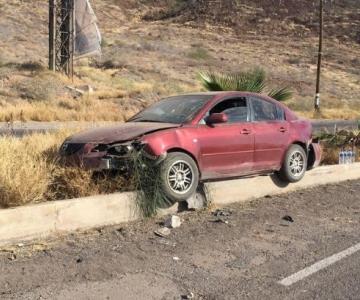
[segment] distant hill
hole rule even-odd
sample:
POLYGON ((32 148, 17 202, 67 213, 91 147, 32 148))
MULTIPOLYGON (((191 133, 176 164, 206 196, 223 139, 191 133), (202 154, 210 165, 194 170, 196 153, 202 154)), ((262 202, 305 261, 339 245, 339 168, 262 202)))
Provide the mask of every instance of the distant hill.
MULTIPOLYGON (((232 73, 255 67, 261 67, 267 72, 268 84, 272 86, 290 86, 294 91, 294 99, 287 102, 288 106, 304 116, 312 117, 315 86, 318 39, 318 0, 91 0, 103 38, 101 56, 75 61, 75 75, 73 80, 47 71, 48 59, 48 0, 0 0, 0 121, 25 119, 41 121, 62 120, 122 120, 157 99, 169 95, 202 90, 197 75, 200 70, 213 70, 232 73), (94 93, 81 97, 69 87, 85 88, 90 85, 94 93)), ((324 118, 360 118, 360 0, 326 0, 324 17, 325 23, 323 66, 321 86, 324 118)))
MULTIPOLYGON (((283 35, 308 36, 312 35, 318 31, 319 0, 273 0, 194 0, 154 1, 150 0, 141 2, 148 4, 148 10, 143 17, 146 20, 167 20, 175 22, 202 25, 218 25, 232 28, 239 32, 260 34, 277 35, 283 35)), ((341 39, 350 39, 360 44, 360 0, 326 0, 324 5, 325 33, 331 37, 341 39)))

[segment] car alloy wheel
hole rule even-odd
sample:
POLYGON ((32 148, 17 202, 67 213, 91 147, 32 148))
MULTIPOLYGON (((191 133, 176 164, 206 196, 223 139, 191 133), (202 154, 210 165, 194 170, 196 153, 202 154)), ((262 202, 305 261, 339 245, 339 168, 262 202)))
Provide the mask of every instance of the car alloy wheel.
POLYGON ((191 188, 194 182, 194 178, 192 166, 185 161, 183 160, 178 160, 173 163, 170 167, 167 176, 168 185, 173 192, 180 194, 184 194, 188 192, 191 188))
POLYGON ((292 153, 289 160, 289 165, 291 174, 295 177, 299 177, 303 174, 304 170, 304 165, 305 159, 300 151, 296 151, 292 153))

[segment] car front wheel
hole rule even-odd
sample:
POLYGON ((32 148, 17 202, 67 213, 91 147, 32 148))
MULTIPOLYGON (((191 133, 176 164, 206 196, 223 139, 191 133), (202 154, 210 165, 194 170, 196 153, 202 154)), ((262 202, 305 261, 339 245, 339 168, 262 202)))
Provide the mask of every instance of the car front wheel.
POLYGON ((280 178, 284 181, 293 183, 300 181, 304 177, 307 166, 307 155, 304 149, 299 145, 293 144, 287 151, 281 168, 278 174, 280 178))
POLYGON ((166 197, 170 200, 175 202, 187 200, 190 196, 194 194, 197 188, 199 181, 199 173, 198 168, 194 160, 188 155, 184 153, 180 152, 172 152, 167 155, 166 159, 162 162, 161 169, 161 176, 163 191, 166 197))

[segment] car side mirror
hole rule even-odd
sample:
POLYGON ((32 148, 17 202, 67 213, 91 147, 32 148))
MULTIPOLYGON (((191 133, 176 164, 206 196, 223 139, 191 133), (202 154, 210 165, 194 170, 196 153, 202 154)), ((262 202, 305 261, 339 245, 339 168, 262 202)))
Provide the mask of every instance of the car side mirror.
POLYGON ((206 122, 206 123, 210 125, 215 124, 226 123, 228 120, 228 118, 226 114, 224 113, 214 113, 207 117, 206 122))

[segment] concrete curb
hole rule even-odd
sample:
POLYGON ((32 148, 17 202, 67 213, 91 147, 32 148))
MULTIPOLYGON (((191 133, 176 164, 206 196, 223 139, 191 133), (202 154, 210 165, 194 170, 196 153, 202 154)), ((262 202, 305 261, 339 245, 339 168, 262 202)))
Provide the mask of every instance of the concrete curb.
MULTIPOLYGON (((50 202, 11 209, 0 210, 0 245, 10 244, 36 238, 43 238, 55 233, 61 233, 123 223, 139 219, 140 215, 136 208, 135 199, 135 193, 119 193, 115 194, 95 196, 77 199, 50 202)), ((320 167, 308 172, 303 180, 298 183, 283 186, 272 177, 267 176, 210 183, 206 184, 213 202, 217 205, 224 205, 236 202, 242 202, 268 195, 279 194, 310 187, 360 178, 360 163, 349 165, 341 165, 320 167)), ((162 214, 170 213, 175 208, 171 208, 162 212, 162 214)))
POLYGON ((272 195, 284 193, 306 188, 360 178, 360 163, 355 163, 357 164, 345 165, 325 166, 316 168, 306 173, 305 177, 300 182, 286 185, 278 181, 275 176, 267 176, 218 182, 208 184, 209 191, 214 203, 220 205, 224 205, 236 202, 241 202, 254 199, 268 195, 272 195))

